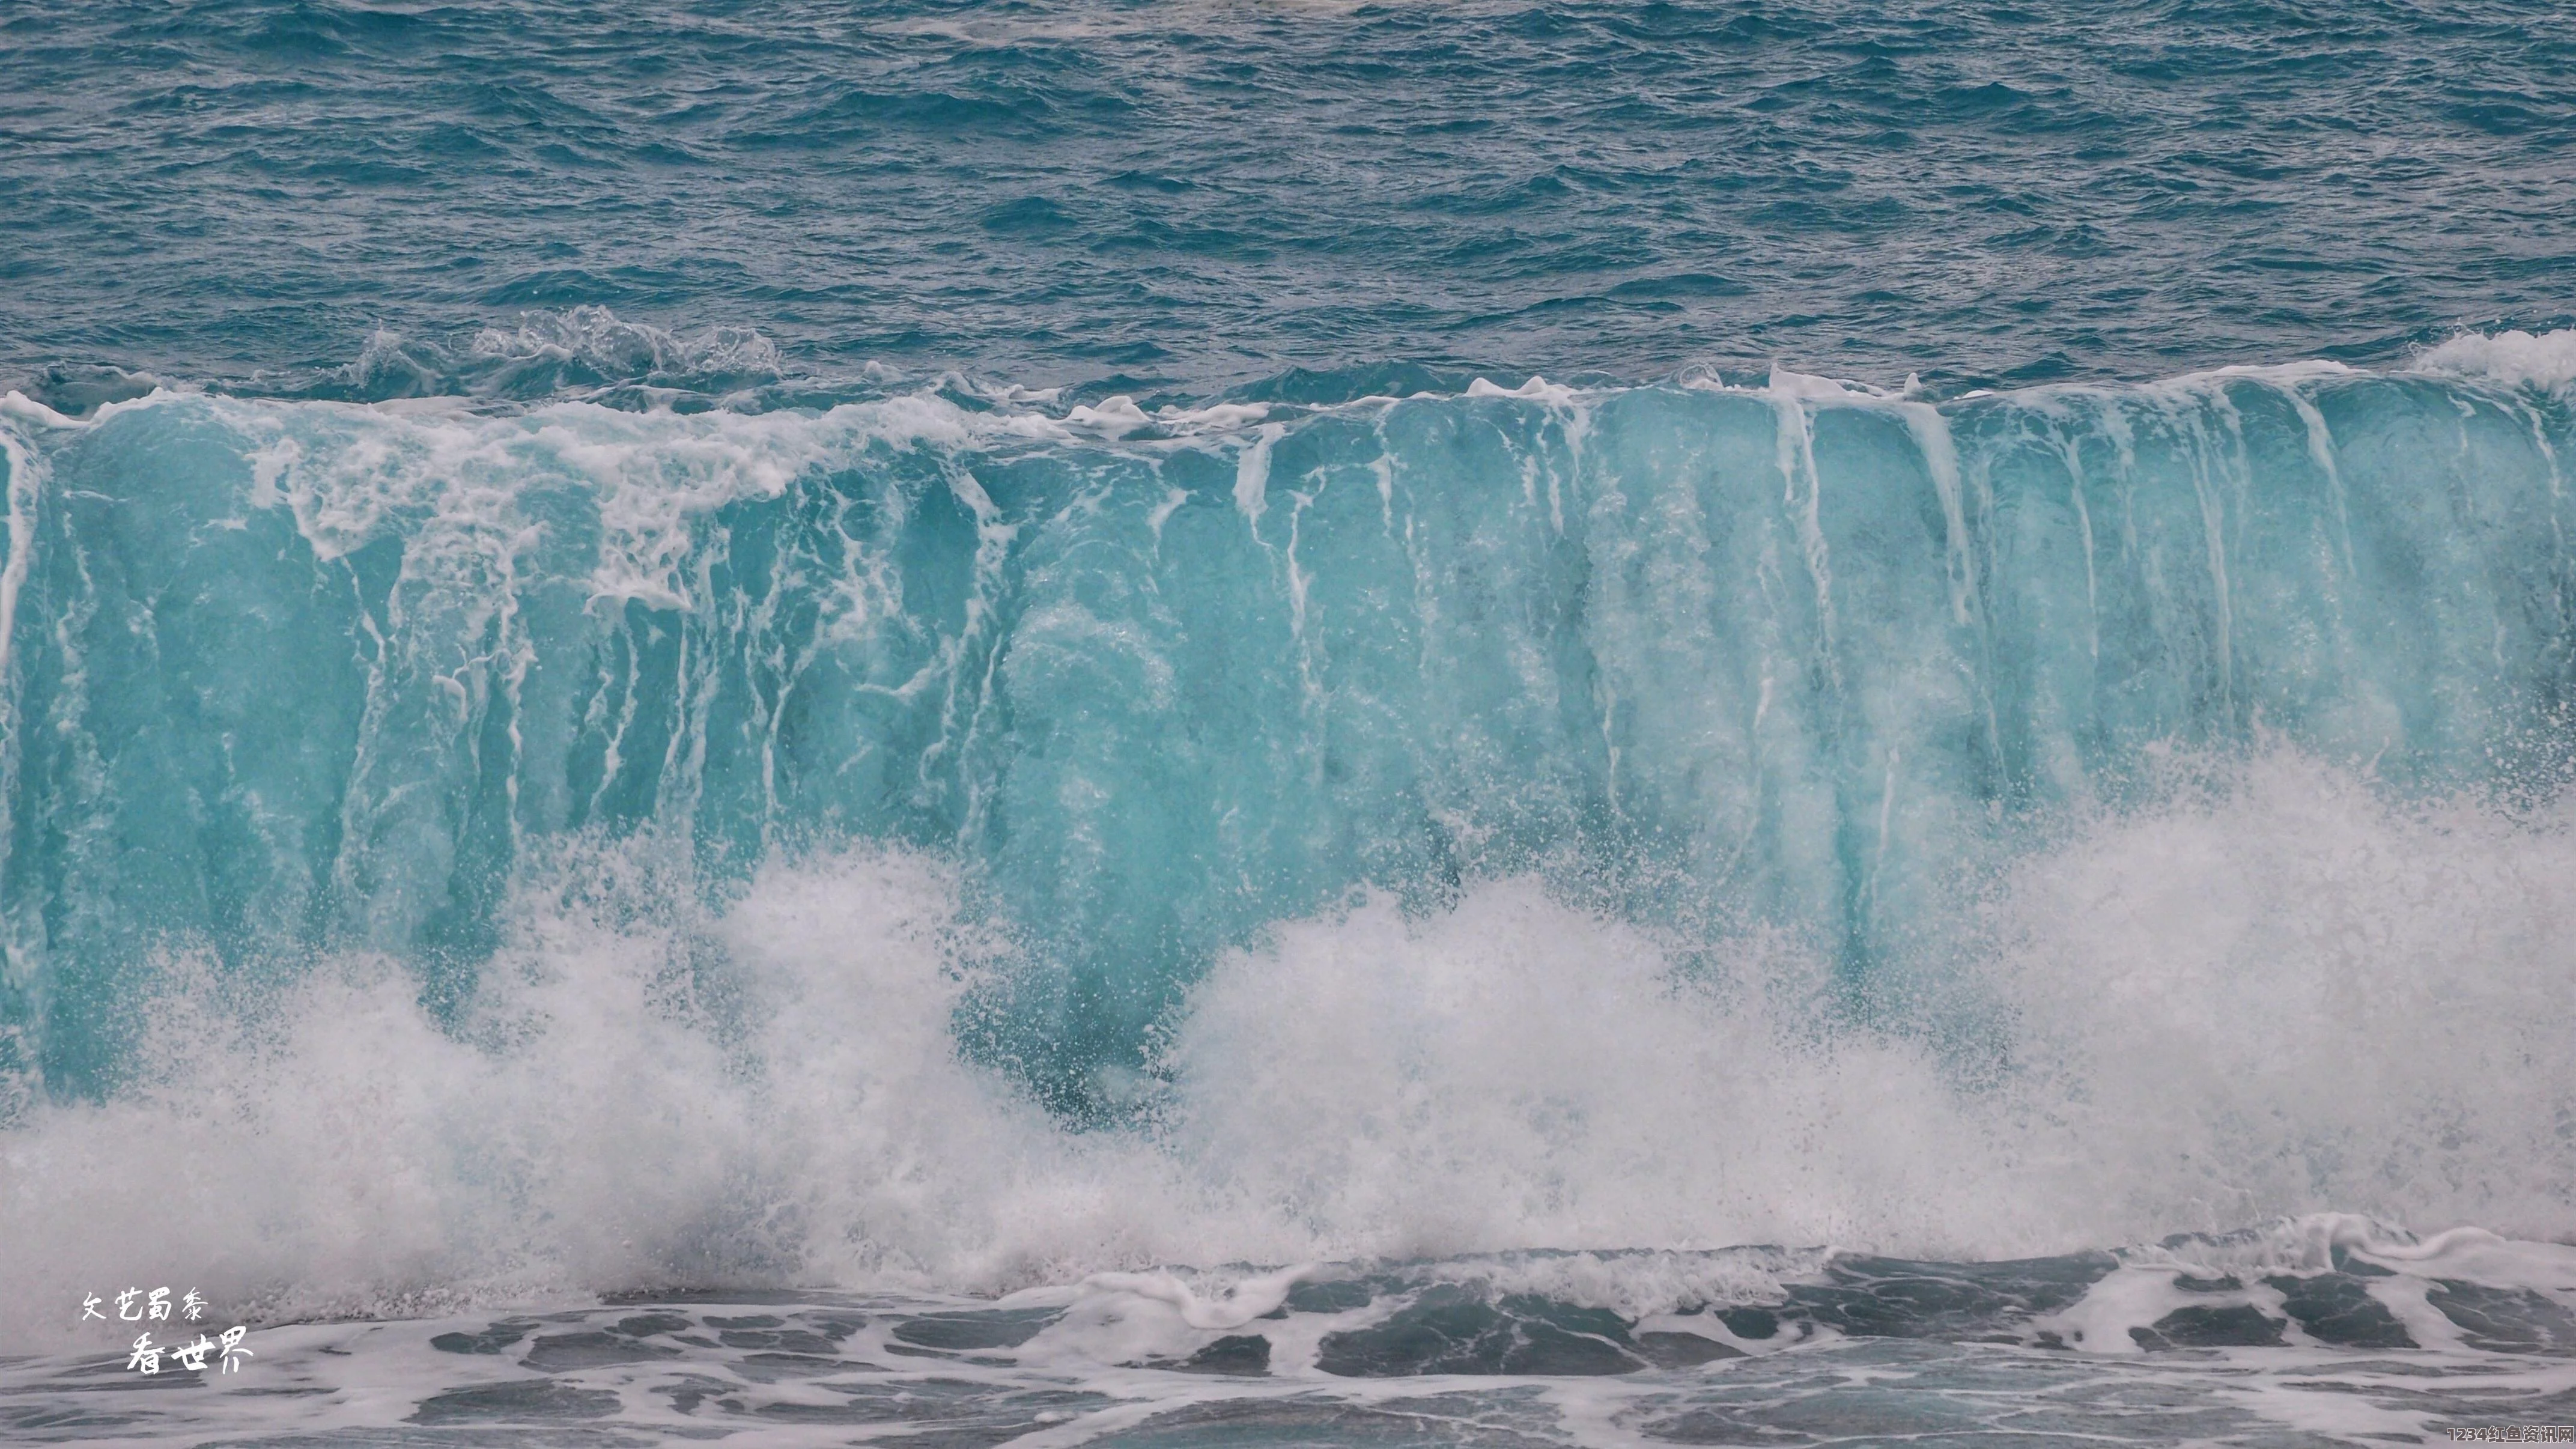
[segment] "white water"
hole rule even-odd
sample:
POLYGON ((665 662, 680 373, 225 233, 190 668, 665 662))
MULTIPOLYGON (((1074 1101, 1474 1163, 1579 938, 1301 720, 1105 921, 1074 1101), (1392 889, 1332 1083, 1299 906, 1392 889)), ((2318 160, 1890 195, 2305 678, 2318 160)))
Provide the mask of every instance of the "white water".
MULTIPOLYGON (((2576 837, 2567 800, 2516 819, 2473 802, 2399 811, 2352 777, 2281 749, 2131 816, 2085 825, 1995 882, 1956 948, 1955 992, 1992 1023, 1994 1049, 1966 1062, 1904 1037, 1835 1024, 1802 994, 1822 969, 1755 937, 1692 956, 1507 879, 1420 918, 1370 899, 1225 959, 1187 1001, 1154 1133, 1070 1133, 953 1051, 949 1016, 968 978, 1008 948, 962 924, 952 874, 930 860, 869 849, 771 866, 729 911, 702 918, 641 850, 572 855, 524 889, 464 1040, 435 1028, 391 963, 345 956, 263 996, 170 959, 148 1015, 151 1079, 105 1105, 37 1106, 0 1148, 0 1346, 61 1343, 84 1291, 183 1282, 244 1317, 412 1313, 593 1291, 734 1282, 995 1293, 1154 1264, 1275 1263, 1549 1247, 1708 1247, 1760 1241, 1959 1259, 2066 1252, 2333 1208, 2428 1232, 2467 1222, 2526 1239, 2576 1235, 2576 1100, 2562 1056, 2576 1022, 2576 837)), ((1652 1282, 1569 1290, 1651 1313, 1652 1282)))

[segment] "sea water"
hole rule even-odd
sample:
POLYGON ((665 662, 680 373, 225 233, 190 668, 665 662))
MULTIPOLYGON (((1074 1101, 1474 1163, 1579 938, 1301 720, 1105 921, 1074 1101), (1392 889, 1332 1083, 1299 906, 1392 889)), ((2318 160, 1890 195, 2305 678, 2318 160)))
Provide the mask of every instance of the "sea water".
POLYGON ((0 467, 0 1427, 24 1442, 259 1444, 2288 1444, 2433 1441, 2576 1421, 2576 243, 2576 32, 2542 6, 1928 9, 1519 5, 112 5, 0 15, 0 467))

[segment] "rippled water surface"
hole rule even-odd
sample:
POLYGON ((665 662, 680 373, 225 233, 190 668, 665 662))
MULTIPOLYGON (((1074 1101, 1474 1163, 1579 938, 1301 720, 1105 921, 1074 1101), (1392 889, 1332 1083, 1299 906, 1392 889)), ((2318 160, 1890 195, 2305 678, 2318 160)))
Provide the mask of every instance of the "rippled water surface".
MULTIPOLYGON (((23 374, 68 359, 277 390, 346 363, 375 329, 440 343, 525 310, 597 305, 668 329, 757 328, 803 372, 849 373, 870 362, 1198 394, 1280 371, 1390 361, 1637 376, 1708 361, 1960 386, 2169 372, 2314 355, 2376 361, 2465 325, 2539 327, 2564 318, 2576 210, 2576 27, 2551 3, 1915 6, 1077 3, 129 3, 15 6, 0 22, 1 367, 23 374)), ((399 368, 338 384, 359 394, 437 386, 399 368)))

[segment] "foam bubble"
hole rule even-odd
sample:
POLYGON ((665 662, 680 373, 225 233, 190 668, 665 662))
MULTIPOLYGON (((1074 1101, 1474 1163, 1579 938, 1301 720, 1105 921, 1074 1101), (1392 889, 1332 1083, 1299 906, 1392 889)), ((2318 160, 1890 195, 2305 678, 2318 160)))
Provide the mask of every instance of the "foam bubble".
POLYGON ((2506 385, 2561 390, 2576 384, 2576 330, 2557 330, 2535 335, 2518 329, 2489 334, 2463 333, 2426 351, 2415 363, 2421 370, 2487 378, 2506 385))
MULTIPOLYGON (((1814 1003, 1818 965, 1760 937, 1693 949, 1565 904, 1531 880, 1492 881, 1425 915, 1370 898, 1227 958, 1194 993, 1165 1054, 1170 1081, 1154 1131, 1072 1133, 955 1050, 949 1022, 978 965, 1007 950, 963 913, 952 868, 871 848, 774 865, 731 907, 711 911, 643 847, 577 853, 531 878, 472 1010, 443 1028, 392 962, 353 954, 263 994, 172 956, 147 1016, 150 1070, 113 1102, 35 1107, 0 1143, 0 1295, 11 1340, 42 1339, 87 1285, 180 1280, 272 1318, 715 1281, 1002 1292, 1167 1264, 1382 1259, 1557 1247, 1681 1250, 1763 1240, 1969 1259, 2053 1252, 2340 1207, 2425 1231, 2473 1221, 2529 1239, 2570 1233, 2568 1087, 2551 1054, 2573 1026, 2560 924, 2576 905, 2571 814, 2392 808, 2356 779, 2295 755, 2270 756, 2209 791, 2082 830, 1999 881, 1963 974, 2003 1027, 1995 1070, 1965 1074, 1924 1038, 1841 1023, 1814 1003)), ((1497 1260, 1527 1290, 1644 1313, 1744 1296, 1793 1266, 1662 1253, 1497 1260)), ((2450 1276, 2521 1278, 2512 1247, 2478 1235, 2431 1239, 2450 1276)), ((1240 1275, 1191 1287, 1200 1307, 1244 1290, 1240 1275)))
POLYGON ((2107 1226, 2132 1239, 2165 1230, 2221 1231, 2276 1213, 2337 1207, 2424 1229, 2474 1222, 2523 1237, 2556 1237, 2576 1227, 2562 1188, 2576 1168, 2566 1124, 2576 1107, 2559 1046, 2575 1023, 2564 922, 2576 915, 2576 837, 2567 799, 2521 815, 2465 799, 2395 808, 2356 775, 2278 750, 2159 809, 2103 823, 2017 866, 1992 904, 1989 988, 2012 1016, 2017 1088, 2078 1131, 2057 1149, 2081 1153, 2107 1226))

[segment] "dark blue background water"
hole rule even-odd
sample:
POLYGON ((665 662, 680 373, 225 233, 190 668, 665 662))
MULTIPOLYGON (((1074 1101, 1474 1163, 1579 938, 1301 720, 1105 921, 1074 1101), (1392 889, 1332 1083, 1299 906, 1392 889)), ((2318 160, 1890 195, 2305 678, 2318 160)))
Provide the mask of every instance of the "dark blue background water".
POLYGON ((869 363, 1198 394, 1298 367, 1345 368, 1382 360, 1641 377, 1693 362, 1790 365, 1895 383, 1910 369, 1943 389, 2068 377, 2138 377, 2300 356, 2385 360, 2461 326, 2563 326, 2576 249, 2576 24, 2555 4, 1910 5, 629 3, 376 4, 111 2, 7 6, 0 47, 0 379, 81 403, 101 363, 252 390, 381 394, 454 389, 473 328, 592 303, 669 329, 752 328, 781 344, 788 373, 847 378, 869 363), (410 360, 343 371, 380 327, 410 360))

